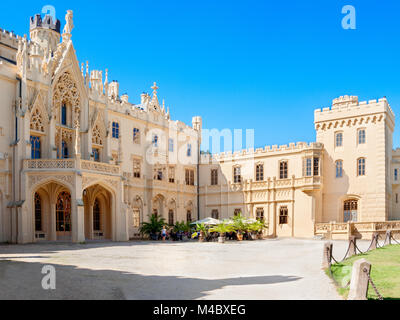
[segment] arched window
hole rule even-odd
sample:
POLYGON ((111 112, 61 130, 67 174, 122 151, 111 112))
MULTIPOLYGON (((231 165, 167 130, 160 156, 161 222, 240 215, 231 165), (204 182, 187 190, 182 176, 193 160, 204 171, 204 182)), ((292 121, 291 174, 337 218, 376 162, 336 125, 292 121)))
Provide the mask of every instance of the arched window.
POLYGON ((57 199, 56 210, 56 231, 59 232, 70 232, 71 230, 71 195, 67 192, 64 192, 60 193, 57 199))
POLYGON ((35 136, 31 136, 30 138, 31 146, 31 159, 35 160, 36 159, 41 159, 41 144, 40 137, 35 136))
POLYGON ((101 231, 101 213, 100 204, 97 198, 94 203, 93 210, 93 231, 101 231))
POLYGON ((133 212, 133 227, 135 228, 139 228, 140 226, 140 210, 138 209, 134 209, 133 212))
POLYGON ((115 122, 113 122, 112 125, 112 138, 119 139, 119 123, 115 122))
POLYGON ((342 178, 343 176, 343 161, 341 160, 337 160, 335 164, 336 164, 336 178, 342 178))
POLYGON ((173 210, 169 210, 168 219, 168 223, 171 227, 172 226, 174 225, 174 212, 173 210))
POLYGON ((192 222, 192 215, 190 210, 188 210, 187 213, 187 222, 192 222))
POLYGON ((42 206, 41 199, 38 193, 35 193, 34 205, 35 213, 35 231, 43 231, 42 228, 42 206))
POLYGON ((63 105, 62 103, 61 112, 61 124, 65 126, 67 126, 67 107, 65 103, 63 105))
POLYGON ((346 223, 350 221, 353 222, 357 222, 358 216, 358 201, 353 199, 354 200, 348 200, 344 202, 344 222, 346 223))

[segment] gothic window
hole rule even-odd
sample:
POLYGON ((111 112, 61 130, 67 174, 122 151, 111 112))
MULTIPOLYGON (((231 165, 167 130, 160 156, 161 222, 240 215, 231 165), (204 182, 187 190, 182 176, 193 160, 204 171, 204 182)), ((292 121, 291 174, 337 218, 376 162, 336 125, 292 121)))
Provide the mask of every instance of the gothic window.
POLYGON ((59 232, 70 232, 71 230, 71 195, 67 192, 63 192, 59 194, 56 205, 56 231, 59 232))
POLYGON ((67 126, 67 107, 65 103, 63 103, 61 109, 61 124, 65 126, 67 126))
POLYGON ((31 136, 30 138, 31 146, 31 159, 35 160, 37 159, 41 159, 41 142, 40 137, 35 136, 31 136))
POLYGON ((211 172, 211 185, 214 186, 218 185, 218 169, 212 169, 211 172))
POLYGON ((175 183, 175 168, 173 167, 169 167, 169 182, 171 183, 175 183))
POLYGON ((95 162, 100 162, 100 150, 98 148, 94 148, 92 149, 93 157, 95 162))
POLYGON ((136 144, 140 144, 140 130, 138 128, 134 128, 133 131, 133 143, 136 144))
POLYGON ((192 214, 190 210, 188 210, 187 213, 187 222, 190 222, 188 223, 192 222, 192 214))
POLYGON ((68 159, 69 157, 69 153, 68 146, 67 142, 63 140, 62 143, 62 149, 61 153, 62 151, 61 158, 64 159, 68 159))
POLYGON ((338 160, 337 162, 336 160, 336 178, 342 178, 343 176, 343 162, 342 160, 338 160))
POLYGON ((134 209, 133 212, 133 227, 135 228, 139 228, 140 226, 140 210, 138 209, 134 209))
POLYGON ((158 215, 158 210, 157 209, 153 209, 153 214, 157 219, 158 215))
POLYGON ((212 211, 211 215, 213 219, 219 219, 219 214, 218 210, 212 210, 212 211))
POLYGON ((280 164, 280 170, 279 175, 280 173, 280 179, 288 179, 288 162, 286 161, 281 161, 280 164))
POLYGON ((42 116, 41 115, 39 109, 36 109, 33 113, 31 117, 30 128, 32 130, 40 132, 44 132, 44 128, 42 116))
POLYGON ((101 231, 101 213, 100 204, 97 198, 94 203, 93 210, 93 231, 101 231))
POLYGON ((157 135, 153 135, 152 143, 154 147, 158 147, 158 136, 157 135))
POLYGON ((258 181, 259 182, 264 180, 264 165, 262 164, 258 164, 256 167, 256 181, 258 181))
POLYGON ((365 158, 361 158, 357 160, 358 170, 358 176, 365 176, 366 174, 366 160, 365 158))
POLYGON ((168 219, 168 223, 171 227, 172 226, 174 225, 174 212, 173 210, 169 210, 168 219))
POLYGON ((234 183, 241 183, 242 181, 241 171, 241 167, 235 167, 234 170, 234 183))
POLYGON ((119 139, 119 132, 120 128, 119 123, 115 122, 113 122, 112 125, 112 138, 119 139))
POLYGON ((280 208, 279 223, 281 225, 288 224, 288 208, 286 207, 282 207, 280 208))
POLYGON ((42 205, 41 198, 38 193, 35 193, 34 207, 35 209, 35 230, 38 231, 43 231, 42 228, 42 205))
POLYGON ((344 202, 344 222, 346 223, 350 221, 353 222, 357 222, 358 208, 358 201, 356 200, 348 200, 344 202))
POLYGON ((97 125, 93 128, 92 133, 92 143, 100 146, 103 145, 102 136, 101 138, 101 133, 100 129, 98 125, 97 125))
POLYGON ((140 160, 136 159, 133 162, 133 174, 134 178, 140 178, 141 176, 141 164, 140 160))

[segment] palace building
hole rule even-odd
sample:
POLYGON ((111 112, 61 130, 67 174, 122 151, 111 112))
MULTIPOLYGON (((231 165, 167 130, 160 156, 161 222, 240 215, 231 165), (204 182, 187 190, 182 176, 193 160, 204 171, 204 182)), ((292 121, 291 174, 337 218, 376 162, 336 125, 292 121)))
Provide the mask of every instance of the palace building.
POLYGON ((89 70, 88 62, 79 64, 72 41, 73 13, 68 10, 63 31, 59 20, 55 21, 49 16, 36 15, 30 19, 30 37, 20 37, 0 28, 0 197, 0 242, 29 243, 40 241, 72 241, 101 240, 124 241, 139 237, 139 227, 152 213, 162 217, 170 224, 180 221, 192 221, 210 216, 220 219, 228 218, 240 212, 249 217, 263 219, 269 224, 268 236, 311 237, 317 234, 334 233, 333 223, 340 235, 356 228, 358 223, 369 223, 375 231, 379 224, 400 219, 399 188, 400 150, 392 151, 392 138, 395 122, 394 115, 386 98, 361 103, 356 96, 345 96, 334 100, 332 106, 315 112, 316 143, 292 143, 285 146, 210 155, 201 153, 202 117, 194 116, 191 126, 171 119, 169 109, 158 99, 156 82, 152 87, 152 94, 142 93, 139 104, 130 103, 128 95, 119 93, 119 82, 108 80, 108 71, 89 70))

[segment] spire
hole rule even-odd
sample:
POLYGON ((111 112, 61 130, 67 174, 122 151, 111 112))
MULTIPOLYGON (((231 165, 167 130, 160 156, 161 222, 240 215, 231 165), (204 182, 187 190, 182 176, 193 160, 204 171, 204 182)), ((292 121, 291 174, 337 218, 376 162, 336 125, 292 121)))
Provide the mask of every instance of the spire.
POLYGON ((157 91, 159 88, 156 83, 155 81, 153 87, 150 88, 153 89, 153 96, 151 101, 151 105, 153 106, 157 106, 159 109, 159 102, 157 96, 157 91))

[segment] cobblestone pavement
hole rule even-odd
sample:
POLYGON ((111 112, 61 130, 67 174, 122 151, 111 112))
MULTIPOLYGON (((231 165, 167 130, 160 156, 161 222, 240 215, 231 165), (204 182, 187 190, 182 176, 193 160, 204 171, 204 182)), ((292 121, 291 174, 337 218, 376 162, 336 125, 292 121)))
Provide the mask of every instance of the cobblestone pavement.
MULTIPOLYGON (((47 243, 15 246, 0 245, 0 299, 171 299, 220 299, 224 300, 239 299, 319 299, 340 299, 331 281, 321 269, 323 240, 278 239, 252 242, 229 242, 225 244, 192 242, 178 243, 167 242, 91 243, 78 245, 72 244, 47 243), (42 289, 41 283, 44 276, 41 272, 44 265, 53 265, 56 270, 56 290, 47 291, 42 289)), ((334 241, 334 255, 343 256, 347 248, 347 241, 334 241)), ((362 250, 368 248, 368 242, 358 242, 362 250)))

